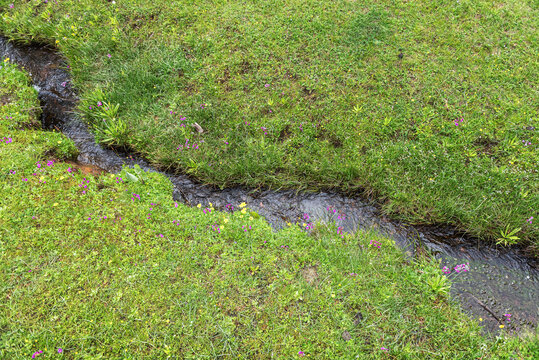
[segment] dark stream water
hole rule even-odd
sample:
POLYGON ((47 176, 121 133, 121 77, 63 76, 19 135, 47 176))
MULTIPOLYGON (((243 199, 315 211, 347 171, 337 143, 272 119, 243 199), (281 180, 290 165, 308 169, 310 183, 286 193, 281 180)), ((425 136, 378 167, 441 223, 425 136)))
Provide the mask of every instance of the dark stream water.
MULTIPOLYGON (((191 205, 212 203, 216 208, 224 208, 228 203, 235 204, 244 201, 252 209, 267 219, 276 230, 288 222, 334 221, 346 231, 373 228, 390 237, 411 257, 426 249, 437 256, 450 271, 452 297, 459 300, 464 310, 476 318, 482 318, 486 330, 496 331, 502 323, 506 330, 516 332, 535 327, 539 316, 539 277, 538 260, 527 257, 517 249, 502 249, 487 246, 448 227, 412 227, 389 219, 380 214, 375 204, 363 198, 349 197, 336 193, 297 193, 293 191, 260 191, 238 187, 221 190, 199 184, 186 176, 166 174, 175 186, 174 199, 191 205), (457 272, 453 268, 463 264, 468 271, 457 272), (309 215, 309 221, 304 221, 305 214, 309 215), (511 314, 510 322, 504 314, 511 314)), ((123 164, 132 165, 137 162, 144 169, 154 171, 144 160, 123 155, 97 145, 87 127, 74 112, 78 100, 63 59, 54 50, 41 46, 16 46, 0 36, 0 56, 9 58, 30 73, 43 109, 42 120, 43 128, 58 129, 74 141, 80 152, 77 162, 84 165, 92 165, 111 172, 118 172, 123 164)))

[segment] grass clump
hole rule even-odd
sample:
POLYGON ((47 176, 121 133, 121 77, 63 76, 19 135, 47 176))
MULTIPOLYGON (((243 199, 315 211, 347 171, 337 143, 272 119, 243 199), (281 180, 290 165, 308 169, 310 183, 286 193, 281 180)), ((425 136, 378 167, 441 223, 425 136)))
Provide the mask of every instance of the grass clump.
POLYGON ((495 340, 482 337, 477 321, 464 316, 447 297, 448 282, 434 261, 408 261, 391 240, 372 233, 341 234, 332 226, 318 225, 310 235, 294 225, 275 233, 262 218, 253 218, 242 203, 238 212, 226 213, 202 206, 190 208, 172 201, 172 185, 163 175, 123 170, 121 174, 91 175, 85 168, 61 161, 74 153, 74 145, 60 133, 21 129, 17 124, 34 120, 23 108, 38 106, 37 97, 26 76, 6 61, 0 69, 0 95, 11 99, 0 107, 0 130, 4 140, 0 144, 0 357, 12 359, 44 358, 91 359, 290 358, 367 359, 412 358, 467 359, 533 358, 537 344, 500 334, 495 340))
POLYGON ((538 9, 534 1, 507 0, 495 3, 487 0, 449 2, 412 0, 405 3, 390 1, 335 2, 290 0, 262 1, 193 2, 164 0, 107 2, 94 0, 46 2, 34 0, 14 2, 0 0, 0 31, 19 41, 37 40, 55 45, 66 55, 83 100, 81 109, 104 143, 134 149, 159 166, 192 174, 205 182, 220 185, 243 184, 254 187, 329 188, 374 194, 383 202, 384 211, 415 223, 451 223, 476 236, 497 240, 503 232, 519 229, 510 241, 537 245, 539 229, 533 220, 539 207, 537 132, 537 41, 538 9), (95 109, 98 101, 119 105, 117 124, 103 124, 95 109), (205 131, 201 134, 192 127, 196 122, 205 131), (95 100, 96 91, 104 96, 95 100))

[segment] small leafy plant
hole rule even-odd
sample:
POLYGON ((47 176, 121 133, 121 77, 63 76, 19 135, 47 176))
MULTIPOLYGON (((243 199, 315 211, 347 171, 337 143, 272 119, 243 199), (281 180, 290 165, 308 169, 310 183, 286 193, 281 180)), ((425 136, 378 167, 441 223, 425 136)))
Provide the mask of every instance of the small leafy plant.
POLYGON ((432 274, 427 280, 427 282, 431 289, 433 293, 437 296, 444 297, 448 296, 449 291, 450 289, 450 285, 448 282, 447 277, 444 276, 440 274, 432 274))
POLYGON ((118 114, 119 104, 114 105, 106 103, 103 103, 103 109, 97 110, 101 116, 101 120, 93 123, 97 140, 102 143, 112 146, 117 146, 124 147, 128 144, 129 134, 128 128, 126 122, 119 117, 118 114))
POLYGON ((127 124, 119 115, 119 104, 113 104, 105 100, 107 96, 100 88, 90 93, 80 108, 87 121, 93 128, 97 141, 108 146, 127 147, 129 143, 130 133, 127 124))
POLYGON ((516 235, 521 229, 520 227, 512 230, 510 232, 508 224, 505 229, 500 232, 501 237, 500 237, 496 240, 496 244, 505 246, 512 245, 516 244, 520 238, 516 235))

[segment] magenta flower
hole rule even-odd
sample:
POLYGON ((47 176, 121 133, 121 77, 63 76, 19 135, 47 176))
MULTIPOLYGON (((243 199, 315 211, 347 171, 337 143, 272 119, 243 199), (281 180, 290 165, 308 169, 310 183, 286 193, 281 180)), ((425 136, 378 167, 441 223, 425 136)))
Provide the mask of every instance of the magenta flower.
POLYGON ((389 350, 387 348, 383 347, 381 347, 381 350, 386 352, 389 350))
POLYGON ((9 4, 9 8, 12 9, 14 8, 14 4, 9 4))
POLYGON ((303 351, 299 351, 298 354, 298 356, 302 357, 306 355, 305 354, 303 351))
POLYGON ((110 53, 106 55, 108 56, 106 57, 111 58, 112 57, 110 53))
POLYGON ((62 353, 63 351, 63 349, 62 348, 58 348, 58 353, 62 353))
POLYGON ((470 271, 469 270, 469 263, 465 263, 467 264, 460 264, 455 266, 454 269, 457 273, 464 272, 470 271))
POLYGON ((378 248, 381 248, 381 243, 375 240, 371 240, 370 243, 370 245, 374 246, 378 248))
POLYGON ((532 224, 532 222, 534 218, 532 215, 528 220, 527 218, 527 222, 530 224, 532 224))
POLYGON ((265 86, 267 89, 270 85, 269 84, 265 84, 265 86))

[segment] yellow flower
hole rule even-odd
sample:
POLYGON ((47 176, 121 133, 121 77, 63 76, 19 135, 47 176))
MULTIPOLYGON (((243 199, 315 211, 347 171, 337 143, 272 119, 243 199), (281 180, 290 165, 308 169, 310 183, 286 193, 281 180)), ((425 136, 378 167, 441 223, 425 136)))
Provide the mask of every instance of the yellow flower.
POLYGON ((10 59, 11 58, 5 58, 4 61, 5 62, 7 63, 10 59))
POLYGON ((249 218, 249 220, 253 220, 254 219, 251 215, 249 218))
POLYGON ((54 207, 58 206, 58 203, 54 203, 53 205, 54 207))
POLYGON ((199 203, 197 206, 197 208, 201 208, 202 205, 199 203))
POLYGON ((224 221, 225 224, 228 223, 229 219, 227 218, 225 218, 224 221))
POLYGON ((480 317, 479 320, 481 322, 484 320, 480 317))
POLYGON ((504 327, 503 323, 502 325, 499 325, 500 330, 501 329, 505 328, 504 327))
POLYGON ((239 206, 240 208, 244 208, 246 205, 245 201, 244 203, 243 201, 239 206))
POLYGON ((243 208, 241 211, 242 214, 245 214, 246 212, 246 208, 243 208))

